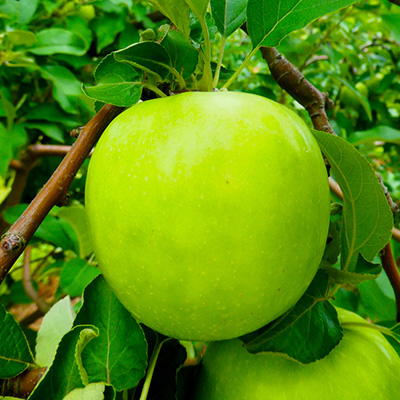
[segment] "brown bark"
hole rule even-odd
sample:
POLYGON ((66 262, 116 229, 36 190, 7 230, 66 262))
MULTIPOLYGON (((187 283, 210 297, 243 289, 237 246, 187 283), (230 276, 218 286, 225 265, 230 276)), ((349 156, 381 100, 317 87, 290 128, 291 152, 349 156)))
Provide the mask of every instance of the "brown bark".
POLYGON ((263 57, 267 62, 271 73, 276 82, 298 102, 303 105, 309 114, 315 129, 335 134, 335 133, 329 122, 326 111, 333 108, 333 102, 329 98, 327 93, 322 93, 307 80, 301 72, 273 47, 262 47, 260 50, 263 57))
POLYGON ((380 255, 382 263, 382 266, 386 273, 388 277, 395 294, 397 312, 396 317, 397 322, 400 322, 400 275, 392 251, 390 241, 381 252, 380 255))
POLYGON ((29 396, 40 380, 44 374, 46 368, 36 368, 38 369, 26 370, 21 374, 13 378, 9 379, 5 379, 0 381, 0 396, 7 396, 21 398, 25 399, 29 396))
POLYGON ((53 206, 63 201, 67 195, 68 189, 77 172, 90 152, 103 131, 116 115, 122 112, 124 108, 109 105, 105 105, 82 130, 78 138, 59 166, 49 180, 21 216, 3 237, 1 241, 0 252, 0 283, 2 282, 11 267, 17 259, 45 217, 49 212, 53 206))

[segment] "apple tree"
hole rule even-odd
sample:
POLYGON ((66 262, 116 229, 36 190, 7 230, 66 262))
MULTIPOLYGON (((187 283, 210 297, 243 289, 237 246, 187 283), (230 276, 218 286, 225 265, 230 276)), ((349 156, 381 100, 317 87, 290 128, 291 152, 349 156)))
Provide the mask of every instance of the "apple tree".
POLYGON ((210 0, 1 0, 0 5, 0 280, 1 315, 0 372, 2 398, 57 399, 200 399, 331 398, 369 398, 396 399, 400 390, 400 237, 398 209, 400 202, 399 126, 400 120, 400 3, 396 0, 330 0, 210 0))

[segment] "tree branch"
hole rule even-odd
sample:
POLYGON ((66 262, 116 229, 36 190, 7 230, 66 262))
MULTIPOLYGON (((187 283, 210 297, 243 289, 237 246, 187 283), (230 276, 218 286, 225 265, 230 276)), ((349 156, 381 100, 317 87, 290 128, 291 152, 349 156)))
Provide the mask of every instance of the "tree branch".
POLYGON ((389 0, 389 2, 396 5, 400 7, 400 0, 389 0))
POLYGON ((330 124, 325 111, 333 108, 334 104, 328 97, 328 93, 322 93, 306 79, 302 73, 273 47, 261 47, 260 51, 263 57, 267 62, 271 73, 276 82, 297 101, 304 106, 309 114, 315 129, 335 134, 333 129, 330 124))
POLYGON ((30 370, 26 370, 21 374, 13 378, 9 379, 5 379, 0 381, 0 396, 10 396, 24 399, 28 397, 34 389, 37 384, 44 374, 46 367, 30 370))
POLYGON ((400 322, 400 275, 393 255, 390 242, 389 242, 381 252, 380 255, 382 263, 382 266, 386 273, 388 277, 395 294, 397 312, 396 317, 397 322, 400 322))
POLYGON ((45 217, 54 206, 64 199, 67 194, 68 189, 76 174, 98 139, 109 123, 119 114, 124 110, 124 108, 113 106, 106 104, 83 128, 77 140, 51 177, 18 220, 13 224, 9 230, 3 237, 0 244, 0 283, 1 283, 14 263, 22 252, 45 217))

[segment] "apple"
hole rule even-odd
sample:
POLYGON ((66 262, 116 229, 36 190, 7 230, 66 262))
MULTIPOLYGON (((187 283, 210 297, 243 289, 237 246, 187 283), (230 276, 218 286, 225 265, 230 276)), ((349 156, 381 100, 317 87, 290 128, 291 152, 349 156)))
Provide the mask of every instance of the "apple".
POLYGON ((165 98, 142 102, 121 113, 106 129, 96 147, 89 166, 86 190, 86 203, 89 226, 97 260, 105 278, 123 305, 141 322, 164 335, 180 339, 203 341, 233 338, 260 328, 291 308, 303 294, 317 271, 325 246, 329 222, 330 197, 326 169, 317 143, 305 123, 288 108, 260 96, 242 93, 222 92, 188 92, 165 98))
POLYGON ((347 325, 345 323, 367 323, 361 317, 348 311, 338 309, 340 322, 344 323, 344 335, 342 341, 324 358, 313 363, 304 365, 285 357, 271 353, 250 354, 239 339, 212 343, 208 346, 203 359, 199 376, 196 382, 194 400, 285 400, 289 399, 300 400, 398 400, 400 393, 400 358, 382 334, 376 330, 366 327, 347 325))
POLYGON ((96 17, 96 12, 94 6, 90 4, 86 4, 88 5, 82 5, 79 9, 77 15, 83 19, 87 22, 89 22, 96 17))

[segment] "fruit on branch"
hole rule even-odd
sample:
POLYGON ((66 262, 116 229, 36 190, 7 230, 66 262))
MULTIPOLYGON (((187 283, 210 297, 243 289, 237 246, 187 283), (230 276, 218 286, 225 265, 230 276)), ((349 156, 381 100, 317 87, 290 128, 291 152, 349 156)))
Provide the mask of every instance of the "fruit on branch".
POLYGON ((255 95, 231 92, 188 92, 171 97, 142 102, 125 111, 110 124, 97 145, 89 167, 86 191, 86 201, 89 224, 97 259, 104 276, 122 303, 139 321, 168 336, 189 340, 221 340, 235 337, 260 328, 286 311, 297 302, 315 275, 322 256, 328 231, 330 198, 326 169, 318 146, 307 126, 298 116, 284 106, 255 95))
MULTIPOLYGON (((324 358, 313 363, 304 365, 274 353, 251 354, 243 347, 243 343, 237 339, 210 344, 205 353, 200 373, 195 386, 195 400, 265 400, 269 399, 278 400, 288 399, 305 400, 350 400, 359 399, 394 400, 399 398, 400 366, 400 358, 382 334, 376 330, 367 327, 344 325, 344 335, 342 341, 324 358)), ((348 311, 338 310, 341 323, 367 323, 361 317, 348 311)))
POLYGON ((86 4, 88 5, 83 5, 80 7, 77 15, 86 21, 89 22, 96 17, 96 12, 94 6, 90 4, 86 4))

